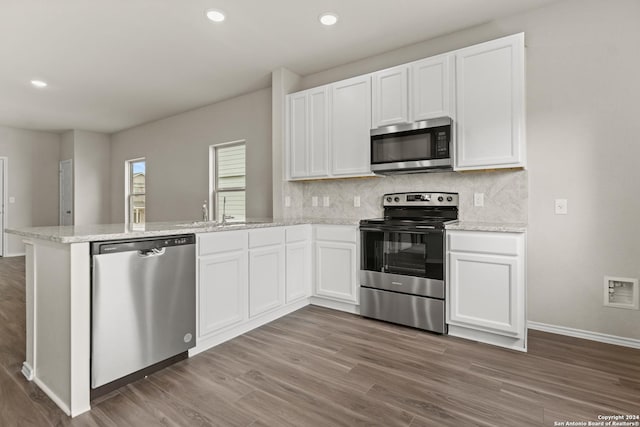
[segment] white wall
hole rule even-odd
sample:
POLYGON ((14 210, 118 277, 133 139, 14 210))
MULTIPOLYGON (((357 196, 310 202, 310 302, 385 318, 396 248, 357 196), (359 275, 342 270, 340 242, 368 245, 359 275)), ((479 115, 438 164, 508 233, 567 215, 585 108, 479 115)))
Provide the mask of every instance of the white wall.
POLYGON ((111 170, 111 222, 124 222, 124 194, 125 160, 145 157, 147 170, 146 221, 187 220, 200 220, 202 201, 208 198, 208 155, 209 145, 238 140, 246 139, 247 173, 247 217, 272 217, 271 152, 271 89, 265 89, 127 130, 112 135, 111 170))
POLYGON ((59 161, 72 159, 73 201, 72 217, 73 215, 73 225, 105 224, 110 222, 110 199, 111 147, 109 135, 101 133, 79 130, 66 131, 61 137, 59 161))
MULTIPOLYGON (((611 275, 640 278, 640 228, 637 223, 640 210, 640 200, 638 196, 640 145, 637 140, 640 130, 637 104, 640 99, 640 80, 637 75, 640 59, 637 50, 640 43, 640 2, 633 0, 600 1, 596 0, 568 0, 527 13, 499 20, 303 78, 299 89, 312 87, 523 31, 526 39, 528 172, 529 181, 528 286, 528 318, 533 321, 632 338, 640 339, 640 311, 606 308, 602 305, 603 275, 611 275), (564 216, 553 215, 554 198, 568 198, 569 214, 564 216)), ((373 188, 351 179, 342 185, 346 192, 366 194, 373 188)), ((324 191, 323 183, 303 184, 306 193, 324 191)))
MULTIPOLYGON (((54 225, 58 224, 58 177, 60 138, 59 134, 18 129, 0 126, 0 156, 8 157, 8 197, 15 197, 15 203, 7 205, 6 211, 8 228, 54 225)), ((24 253, 24 247, 21 236, 5 234, 8 244, 6 255, 10 256, 24 253)))
POLYGON ((110 222, 110 176, 111 168, 110 155, 111 149, 109 136, 105 134, 78 130, 74 130, 74 160, 73 164, 74 176, 74 225, 103 224, 110 222))

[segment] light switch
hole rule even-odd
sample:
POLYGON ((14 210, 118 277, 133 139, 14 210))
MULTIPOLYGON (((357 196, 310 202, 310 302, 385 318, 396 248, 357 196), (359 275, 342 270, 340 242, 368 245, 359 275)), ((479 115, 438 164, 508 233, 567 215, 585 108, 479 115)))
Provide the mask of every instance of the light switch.
POLYGON ((353 202, 353 206, 356 207, 360 207, 361 205, 360 200, 360 196, 354 196, 353 202))
POLYGON ((330 200, 329 196, 324 196, 323 199, 323 206, 325 207, 329 207, 330 205, 330 200))
POLYGON ((568 203, 567 199, 555 199, 555 214, 560 215, 564 215, 568 214, 568 203))
POLYGON ((291 207, 291 197, 289 196, 285 196, 285 207, 291 207))
POLYGON ((9 198, 9 203, 13 204, 14 202, 15 204, 15 197, 11 196, 9 198))
POLYGON ((317 207, 318 205, 318 197, 316 196, 312 196, 312 207, 317 207))
POLYGON ((484 205, 484 193, 474 193, 474 206, 477 207, 483 207, 484 205))

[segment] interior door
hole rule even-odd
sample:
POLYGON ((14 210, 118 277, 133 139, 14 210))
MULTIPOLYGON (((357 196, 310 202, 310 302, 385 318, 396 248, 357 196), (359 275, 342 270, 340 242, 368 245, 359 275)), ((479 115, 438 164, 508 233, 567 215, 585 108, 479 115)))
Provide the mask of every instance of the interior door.
POLYGON ((59 210, 60 208, 59 217, 60 226, 73 225, 73 214, 72 210, 73 200, 73 182, 72 159, 60 161, 59 177, 60 175, 59 186, 59 210))

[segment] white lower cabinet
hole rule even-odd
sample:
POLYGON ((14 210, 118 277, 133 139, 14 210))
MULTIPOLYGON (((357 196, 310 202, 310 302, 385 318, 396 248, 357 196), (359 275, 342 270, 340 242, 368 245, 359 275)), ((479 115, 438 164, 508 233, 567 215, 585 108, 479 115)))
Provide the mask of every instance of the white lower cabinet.
POLYGON ((198 267, 197 302, 198 311, 197 316, 198 338, 195 349, 189 353, 195 354, 248 331, 308 304, 311 293, 312 266, 311 249, 311 224, 287 227, 271 227, 248 230, 225 231, 197 234, 198 267))
POLYGON ((449 334, 484 342, 520 350, 526 350, 525 261, 525 233, 518 233, 447 230, 447 322, 449 326, 449 334))
POLYGON ((284 304, 285 275, 285 264, 284 227, 277 227, 249 231, 249 317, 254 317, 279 307, 284 304))
POLYGON ((311 296, 311 281, 312 277, 311 268, 311 225, 301 225, 286 228, 286 302, 288 303, 311 296))
POLYGON ((247 231, 238 231, 236 232, 214 233, 198 236, 198 251, 199 255, 198 264, 198 337, 202 337, 243 321, 247 318, 247 281, 248 277, 247 258, 247 231))
POLYGON ((357 226, 339 226, 317 225, 314 229, 314 260, 315 282, 314 296, 328 298, 341 302, 357 304, 359 300, 359 294, 358 273, 359 269, 358 262, 357 226))

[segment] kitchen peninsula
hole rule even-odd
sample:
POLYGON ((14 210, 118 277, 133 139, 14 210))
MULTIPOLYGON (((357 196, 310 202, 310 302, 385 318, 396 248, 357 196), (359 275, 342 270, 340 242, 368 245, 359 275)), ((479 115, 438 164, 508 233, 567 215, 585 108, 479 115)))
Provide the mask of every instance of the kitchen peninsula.
POLYGON ((143 226, 119 224, 84 226, 39 227, 5 230, 24 239, 26 258, 26 355, 22 370, 26 378, 33 381, 68 415, 76 416, 90 409, 91 375, 91 242, 195 234, 197 243, 196 252, 197 303, 195 312, 197 328, 196 347, 189 351, 190 356, 298 309, 310 303, 357 312, 357 220, 311 220, 299 219, 276 222, 269 220, 257 220, 221 225, 211 222, 174 222, 148 223, 143 226), (333 268, 311 268, 318 263, 332 263, 333 268), (312 274, 316 274, 316 290, 312 293, 312 274), (312 258, 312 244, 316 245, 317 259, 312 258))

